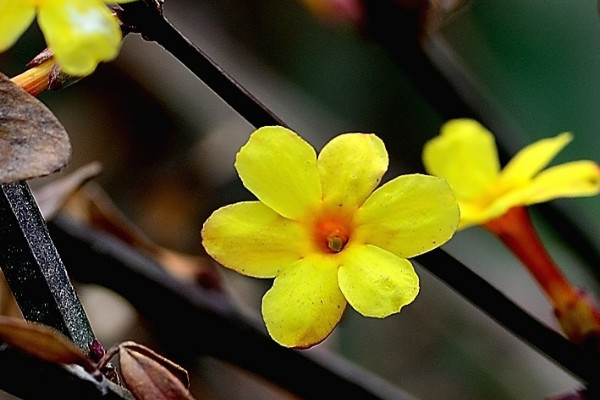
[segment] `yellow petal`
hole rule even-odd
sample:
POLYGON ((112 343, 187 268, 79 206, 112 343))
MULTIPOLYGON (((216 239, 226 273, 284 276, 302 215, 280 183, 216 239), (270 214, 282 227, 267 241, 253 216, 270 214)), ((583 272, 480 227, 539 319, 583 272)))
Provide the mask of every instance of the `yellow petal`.
POLYGON ((549 164, 552 159, 573 139, 571 133, 563 133, 552 138, 548 138, 540 140, 520 150, 510 161, 501 172, 499 184, 505 187, 511 187, 520 185, 527 181, 549 164))
POLYGON ((419 288, 419 279, 410 262, 378 247, 369 245, 349 247, 344 253, 344 261, 338 272, 339 286, 348 302, 353 308, 364 316, 382 318, 400 311, 402 307, 412 302, 418 294, 419 288))
POLYGON ((595 162, 587 161, 576 161, 559 165, 548 169, 538 174, 527 188, 524 194, 524 204, 531 204, 543 202, 562 197, 577 197, 590 196, 598 194, 600 189, 600 171, 599 167, 595 162))
POLYGON ((459 202, 460 208, 460 220, 458 229, 461 230, 471 226, 480 225, 505 213, 510 207, 499 207, 491 208, 489 205, 483 208, 481 205, 475 202, 459 202))
POLYGON ((459 210, 458 205, 447 182, 442 178, 426 175, 415 174, 401 176, 387 183, 375 191, 357 212, 354 219, 355 229, 349 241, 353 244, 371 244, 393 253, 402 258, 409 258, 428 251, 441 245, 451 238, 457 227, 459 219, 459 210))
POLYGON ((204 224, 202 231, 203 244, 208 254, 222 265, 245 275, 262 278, 270 278, 278 275, 280 271, 300 259, 308 252, 312 243, 305 230, 300 224, 284 218, 259 202, 241 202, 221 208, 213 213, 204 224))
POLYGON ((324 203, 340 210, 353 210, 359 207, 378 185, 388 166, 388 156, 383 142, 377 136, 370 134, 353 133, 340 135, 331 140, 321 151, 318 158, 318 165, 320 173, 324 203))
POLYGON ((41 3, 38 14, 38 21, 48 45, 53 52, 57 61, 65 73, 76 76, 85 76, 93 72, 99 62, 110 61, 118 55, 122 37, 117 18, 111 13, 102 0, 81 0, 51 1, 47 0, 41 3))
POLYGON ((337 258, 329 256, 312 256, 299 261, 283 271, 275 280, 273 286, 263 297, 262 312, 267 329, 272 338, 278 343, 286 347, 307 348, 319 343, 325 339, 333 330, 340 320, 345 309, 346 301, 338 286, 337 277, 337 258))
POLYGON ((35 17, 35 7, 31 0, 0 0, 0 52, 5 50, 11 47, 29 26, 35 17))
POLYGON ((475 199, 490 186, 498 176, 500 166, 498 159, 497 151, 493 135, 478 122, 470 119, 456 119, 446 122, 441 129, 441 134, 426 143, 423 150, 423 163, 428 173, 445 178, 451 185, 458 199, 475 199))
POLYGON ((320 202, 321 196, 321 188, 315 150, 297 134, 285 128, 277 126, 259 128, 251 135, 249 140, 237 154, 235 166, 244 185, 260 200, 269 207, 285 217, 295 219, 304 217, 306 213, 315 209, 320 202))
POLYGON ((590 196, 598 194, 600 187, 600 169, 596 163, 589 161, 577 161, 553 167, 541 172, 531 181, 518 188, 511 190, 496 198, 484 208, 461 204, 461 215, 460 230, 472 225, 479 225, 504 214, 510 209, 517 206, 524 206, 547 201, 557 198, 590 196))

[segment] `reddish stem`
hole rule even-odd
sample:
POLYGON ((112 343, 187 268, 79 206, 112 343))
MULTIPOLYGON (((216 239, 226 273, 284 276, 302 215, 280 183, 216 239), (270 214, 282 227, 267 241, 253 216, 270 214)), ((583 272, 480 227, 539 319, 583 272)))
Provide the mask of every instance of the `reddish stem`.
POLYGON ((572 301, 578 294, 557 266, 546 250, 533 227, 526 207, 514 207, 500 217, 486 223, 484 227, 498 236, 501 241, 512 251, 527 268, 542 288, 555 307, 572 301))
POLYGON ((532 224, 528 213, 525 207, 514 207, 502 216, 483 224, 485 228, 497 235, 502 242, 515 254, 526 267, 541 287, 553 306, 555 314, 565 334, 575 343, 593 348, 597 350, 600 348, 600 312, 597 307, 586 294, 574 287, 563 274, 550 256, 541 242, 532 224))
POLYGON ((55 64, 52 59, 48 59, 39 65, 35 66, 16 76, 10 79, 16 84, 33 96, 36 96, 49 88, 51 72, 55 64))

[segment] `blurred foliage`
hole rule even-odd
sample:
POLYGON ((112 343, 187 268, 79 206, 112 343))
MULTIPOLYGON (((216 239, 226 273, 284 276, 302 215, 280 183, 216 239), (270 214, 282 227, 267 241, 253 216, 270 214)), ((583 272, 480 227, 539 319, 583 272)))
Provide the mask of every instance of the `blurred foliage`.
POLYGON ((361 32, 357 27, 342 25, 330 25, 307 12, 299 2, 281 2, 274 0, 244 2, 235 0, 228 0, 220 3, 219 8, 229 31, 245 46, 299 87, 318 99, 326 109, 344 119, 349 130, 374 132, 386 139, 386 145, 392 153, 400 154, 400 162, 413 167, 420 164, 420 147, 428 131, 433 135, 443 121, 436 111, 403 73, 386 49, 361 32), (240 11, 231 14, 232 9, 240 11))

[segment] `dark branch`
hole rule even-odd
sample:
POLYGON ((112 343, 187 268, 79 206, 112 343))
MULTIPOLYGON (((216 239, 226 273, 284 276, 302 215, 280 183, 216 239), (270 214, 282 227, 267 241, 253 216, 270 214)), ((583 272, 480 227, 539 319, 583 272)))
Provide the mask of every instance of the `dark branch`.
POLYGON ((253 125, 257 127, 261 126, 278 125, 285 126, 284 122, 262 104, 243 87, 230 76, 206 54, 187 39, 165 19, 151 0, 121 4, 123 12, 119 13, 120 18, 129 28, 139 32, 148 40, 156 41, 188 68, 244 118, 253 125))
POLYGON ((600 357, 594 352, 586 350, 576 346, 561 335, 539 322, 505 296, 493 286, 440 248, 414 258, 417 262, 444 282, 507 329, 530 344, 556 363, 564 368, 583 381, 590 384, 600 381, 600 357))
MULTIPOLYGON (((335 389, 341 393, 355 392, 353 385, 369 387, 370 380, 365 377, 355 383, 339 378, 348 374, 337 370, 328 371, 320 362, 314 365, 300 353, 282 348, 274 343, 255 322, 238 313, 223 294, 179 281, 163 271, 155 261, 114 238, 60 217, 50 223, 51 232, 72 276, 79 281, 98 284, 113 290, 125 297, 152 323, 167 346, 181 344, 181 349, 171 348, 174 353, 191 355, 208 354, 255 372, 294 392, 311 390, 293 379, 277 366, 284 365, 299 369, 301 375, 315 381, 328 382, 323 375, 330 376, 329 388, 338 385, 349 387, 335 389), (174 326, 182 326, 183 321, 196 321, 183 329, 173 329, 174 326), (173 310, 168 313, 160 312, 165 309, 173 310)), ((528 342, 551 360, 585 383, 592 383, 600 379, 600 358, 576 346, 532 317, 491 285, 444 251, 439 249, 414 258, 417 262, 457 291, 511 332, 528 342)), ((311 397, 319 393, 303 393, 311 397)), ((390 398, 368 396, 363 398, 390 398)))
MULTIPOLYGON (((495 288, 485 282, 462 264, 440 249, 417 258, 422 266, 429 270, 509 330, 524 339, 585 382, 593 382, 599 375, 592 366, 599 365, 596 358, 582 351, 556 333, 548 329, 498 292, 495 288)), ((366 2, 373 23, 369 26, 371 36, 382 43, 396 58, 416 84, 446 118, 475 115, 473 108, 439 72, 421 48, 419 41, 418 12, 410 10, 402 10, 395 2, 375 0, 366 2)), ((257 127, 274 123, 281 124, 278 118, 244 90, 211 60, 173 28, 156 9, 141 2, 123 5, 125 21, 137 27, 144 37, 157 41, 180 60, 246 119, 257 127)))
MULTIPOLYGON (((423 9, 419 8, 408 10, 402 7, 400 2, 392 0, 365 0, 369 23, 365 29, 367 37, 383 46, 406 75, 444 119, 468 117, 480 120, 490 129, 498 134, 498 143, 501 157, 505 162, 510 156, 501 137, 507 128, 486 102, 483 95, 473 83, 468 71, 448 58, 448 53, 439 47, 430 45, 432 38, 426 35, 422 36, 423 9)), ((589 272, 600 280, 600 250, 597 243, 568 216, 568 211, 550 203, 537 205, 537 208, 562 239, 586 265, 589 272)), ((416 170, 422 169, 422 165, 411 165, 416 170)))
POLYGON ((68 399, 105 400, 134 400, 128 391, 105 379, 99 382, 81 368, 72 366, 67 367, 62 365, 49 363, 27 355, 4 345, 0 341, 0 388, 6 392, 24 399, 49 399, 54 398, 64 400, 68 399))
POLYGON ((89 346, 95 338, 89 322, 73 288, 59 255, 48 233, 45 222, 26 183, 20 182, 0 186, 0 263, 6 279, 23 314, 26 319, 54 327, 73 341, 87 354, 90 350, 89 346))
POLYGON ((183 364, 201 355, 210 355, 255 373, 282 387, 307 399, 322 399, 324 386, 339 398, 369 400, 409 400, 410 396, 363 369, 350 364, 331 353, 315 353, 291 350, 278 345, 268 336, 257 322, 239 313, 223 293, 203 288, 195 284, 181 282, 166 272, 151 258, 130 247, 118 239, 108 235, 77 224, 63 217, 58 217, 49 224, 52 235, 64 259, 70 274, 78 281, 97 284, 115 291, 128 300, 153 325, 153 330, 172 357, 183 364))

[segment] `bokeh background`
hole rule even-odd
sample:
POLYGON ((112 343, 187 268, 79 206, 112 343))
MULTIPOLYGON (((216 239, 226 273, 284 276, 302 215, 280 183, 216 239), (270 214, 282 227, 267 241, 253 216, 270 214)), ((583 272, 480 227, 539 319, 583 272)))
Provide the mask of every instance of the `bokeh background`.
MULTIPOLYGON (((95 74, 61 91, 44 93, 39 98, 53 110, 69 132, 73 146, 72 160, 64 174, 92 161, 101 161, 104 171, 96 180, 130 219, 159 244, 184 253, 203 254, 199 234, 203 220, 218 206, 252 197, 239 183, 233 167, 234 154, 254 129, 160 46, 132 34, 126 37, 121 54, 115 62, 100 66, 95 74)), ((446 117, 415 84, 415 75, 407 73, 400 52, 351 24, 333 23, 311 14, 300 2, 293 0, 166 0, 165 16, 182 32, 289 125, 319 149, 332 136, 349 131, 375 132, 384 139, 392 157, 388 177, 421 170, 421 145, 436 134, 446 117)), ((588 158, 599 161, 600 89, 600 21, 594 0, 470 0, 425 41, 427 54, 495 135, 508 156, 532 141, 570 130, 576 138, 554 162, 588 158)), ((489 318, 417 264, 422 283, 420 297, 400 314, 381 320, 363 318, 349 308, 333 335, 312 351, 332 350, 420 399, 541 399, 580 388, 577 380, 489 318)), ((478 227, 459 232, 444 248, 546 324, 556 328, 549 305, 529 275, 496 239, 478 227)), ((596 296, 599 265, 592 263, 600 242, 600 199, 557 200, 551 205, 572 221, 588 241, 583 251, 570 245, 567 231, 536 206, 532 211, 546 245, 571 280, 596 296)), ((122 298, 102 288, 80 285, 79 290, 96 332, 107 347, 124 339, 160 346, 135 310, 122 298)), ((209 358, 200 358, 192 373, 192 389, 199 399, 285 399, 293 397, 251 374, 209 358)), ((15 47, 0 56, 0 71, 15 76, 45 46, 37 27, 33 25, 15 47)), ((244 311, 258 316, 261 296, 270 284, 222 271, 244 311)))

